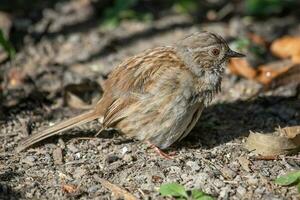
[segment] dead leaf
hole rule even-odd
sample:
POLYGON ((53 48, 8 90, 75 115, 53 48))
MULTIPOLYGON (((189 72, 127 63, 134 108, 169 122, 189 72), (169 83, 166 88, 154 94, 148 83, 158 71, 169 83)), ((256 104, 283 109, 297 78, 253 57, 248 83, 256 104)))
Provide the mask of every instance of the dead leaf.
POLYGON ((292 127, 279 128, 278 131, 281 136, 288 138, 294 142, 294 143, 299 144, 300 144, 300 126, 290 126, 292 127))
POLYGON ((265 134, 250 132, 250 133, 247 139, 245 146, 249 151, 253 151, 257 154, 259 154, 263 156, 269 156, 284 155, 293 153, 299 149, 300 145, 300 143, 295 142, 295 141, 288 138, 287 137, 279 136, 278 132, 276 132, 272 134, 265 134))
POLYGON ((273 54, 281 58, 291 58, 294 63, 300 63, 300 36, 285 36, 283 37, 278 39, 274 41, 271 45, 271 50, 273 54))
POLYGON ((236 58, 234 59, 230 59, 229 64, 229 68, 232 74, 234 74, 242 76, 248 79, 254 79, 256 76, 256 71, 250 64, 246 59, 240 58, 241 59, 236 58))
POLYGON ((257 70, 257 76, 254 78, 260 83, 266 85, 270 84, 273 80, 275 78, 280 75, 285 73, 286 72, 294 65, 291 61, 287 60, 281 60, 283 61, 278 61, 269 63, 264 65, 260 65, 257 70))
POLYGON ((117 199, 121 198, 125 200, 137 200, 137 198, 135 197, 130 193, 124 189, 104 179, 100 178, 99 180, 103 186, 111 191, 113 196, 117 199))
POLYGON ((275 77, 267 84, 265 89, 267 90, 276 89, 279 87, 289 85, 300 85, 300 64, 296 64, 292 66, 282 70, 282 73, 279 74, 275 77), (286 71, 283 71, 284 70, 286 71))
POLYGON ((22 86, 24 82, 26 75, 21 69, 15 68, 13 68, 9 70, 8 75, 8 87, 11 88, 16 88, 22 86))
POLYGON ((255 33, 248 32, 250 33, 247 34, 249 39, 256 44, 263 46, 267 46, 267 42, 265 38, 262 36, 255 33))
POLYGON ((80 98, 74 94, 70 92, 66 92, 64 98, 65 101, 68 106, 72 108, 81 109, 88 109, 92 108, 92 105, 85 102, 80 98))
POLYGON ((100 98, 103 92, 101 86, 100 88, 99 84, 93 81, 88 81, 87 79, 87 81, 77 84, 71 84, 66 86, 64 90, 64 102, 69 106, 73 108, 80 109, 90 109, 100 98))
POLYGON ((63 184, 62 187, 63 192, 70 194, 75 193, 77 192, 78 188, 76 185, 68 184, 63 184))

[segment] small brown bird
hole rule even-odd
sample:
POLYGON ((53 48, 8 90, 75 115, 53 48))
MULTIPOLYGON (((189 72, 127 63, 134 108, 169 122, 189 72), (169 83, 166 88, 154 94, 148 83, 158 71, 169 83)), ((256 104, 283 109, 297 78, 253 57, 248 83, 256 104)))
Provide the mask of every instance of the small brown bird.
POLYGON ((223 38, 216 34, 208 32, 197 32, 182 39, 173 46, 168 46, 151 49, 130 58, 121 63, 109 76, 103 85, 104 93, 102 98, 92 110, 52 126, 37 134, 33 135, 26 139, 18 146, 17 150, 21 151, 40 141, 76 126, 98 119, 102 125, 101 131, 108 128, 113 128, 130 138, 135 138, 142 141, 146 141, 159 148, 164 149, 168 147, 176 141, 183 139, 191 130, 198 120, 204 107, 208 105, 214 95, 220 91, 222 75, 228 59, 232 57, 243 57, 244 55, 231 50, 223 38))

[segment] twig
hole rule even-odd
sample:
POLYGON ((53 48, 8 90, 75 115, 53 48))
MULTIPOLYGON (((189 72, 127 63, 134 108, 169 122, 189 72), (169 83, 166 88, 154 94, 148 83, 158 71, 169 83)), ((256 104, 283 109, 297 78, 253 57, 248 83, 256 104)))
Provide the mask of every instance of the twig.
POLYGON ((124 189, 104 179, 100 178, 99 180, 102 185, 106 188, 110 190, 116 199, 120 198, 124 198, 124 200, 137 200, 137 198, 133 196, 133 195, 124 189))

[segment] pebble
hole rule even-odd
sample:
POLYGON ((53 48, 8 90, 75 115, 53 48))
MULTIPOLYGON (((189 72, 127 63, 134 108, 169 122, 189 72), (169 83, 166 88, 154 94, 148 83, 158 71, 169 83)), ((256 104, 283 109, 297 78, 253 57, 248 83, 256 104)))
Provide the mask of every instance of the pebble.
POLYGON ((209 174, 208 173, 200 172, 202 173, 198 173, 195 177, 195 186, 196 188, 200 188, 204 186, 210 178, 209 174))
POLYGON ((81 158, 81 156, 80 152, 79 152, 75 154, 75 159, 77 159, 77 160, 81 158))
POLYGON ((220 188, 225 186, 225 183, 222 181, 218 179, 216 179, 216 181, 215 179, 213 183, 216 187, 220 188))
POLYGON ((258 179, 253 176, 249 176, 247 180, 247 183, 250 185, 257 185, 258 183, 258 179))
POLYGON ((200 169, 200 167, 197 162, 193 161, 187 161, 186 164, 187 166, 191 167, 192 171, 199 171, 200 169))
POLYGON ((123 157, 123 160, 126 162, 131 162, 137 159, 135 158, 131 155, 127 154, 126 153, 123 157))
POLYGON ((225 187, 221 188, 221 190, 219 194, 219 199, 228 199, 229 198, 229 194, 231 190, 230 186, 228 185, 225 187))
POLYGON ((244 187, 240 186, 238 186, 237 190, 236 188, 236 193, 241 197, 243 197, 246 193, 246 189, 244 187))
POLYGON ((87 170, 83 168, 76 168, 74 172, 73 173, 73 177, 77 179, 82 179, 82 178, 87 172, 87 170))
POLYGON ((35 158, 32 156, 28 156, 24 158, 24 160, 23 158, 21 162, 29 165, 32 166, 36 163, 33 162, 35 162, 35 158))
POLYGON ((54 163, 55 165, 59 165, 63 164, 63 157, 62 150, 59 146, 58 148, 54 149, 52 154, 54 163))
POLYGON ((119 160, 119 157, 115 155, 108 155, 106 158, 106 162, 110 164, 111 163, 115 162, 115 161, 119 160))
POLYGON ((70 144, 68 145, 67 146, 69 151, 71 151, 72 153, 76 153, 80 150, 73 145, 75 144, 70 144))
POLYGON ((238 174, 229 168, 225 166, 226 167, 224 167, 220 170, 223 176, 228 179, 232 179, 238 174))

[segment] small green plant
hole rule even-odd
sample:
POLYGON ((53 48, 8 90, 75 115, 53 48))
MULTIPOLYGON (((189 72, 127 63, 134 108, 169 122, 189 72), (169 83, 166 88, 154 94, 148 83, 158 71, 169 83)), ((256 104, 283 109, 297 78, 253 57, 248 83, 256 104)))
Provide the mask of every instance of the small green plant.
POLYGON ((104 13, 103 20, 103 26, 107 28, 114 28, 119 25, 120 22, 124 19, 134 19, 144 21, 151 21, 152 17, 151 13, 144 13, 138 12, 133 9, 134 6, 138 4, 139 0, 125 0, 127 1, 121 0, 115 0, 115 1, 112 7, 106 9, 104 13))
POLYGON ((175 198, 177 200, 213 200, 213 197, 205 193, 200 190, 196 189, 190 190, 192 191, 186 191, 184 187, 182 185, 175 183, 169 183, 161 185, 159 191, 162 196, 167 196, 175 198))
POLYGON ((173 3, 173 8, 176 12, 186 14, 191 13, 196 11, 198 6, 198 2, 194 0, 175 0, 173 3))
POLYGON ((0 28, 0 46, 6 51, 10 58, 13 58, 15 54, 15 50, 11 44, 5 37, 3 32, 0 28))
POLYGON ((275 181, 276 184, 284 186, 290 186, 297 185, 298 192, 300 192, 300 171, 293 171, 295 172, 291 172, 285 175, 278 177, 275 181))
POLYGON ((277 14, 281 13, 284 9, 285 8, 292 8, 292 6, 297 2, 294 0, 246 0, 245 3, 246 12, 248 15, 257 16, 268 16, 272 14, 277 14))
POLYGON ((266 51, 265 47, 261 46, 262 45, 253 44, 249 39, 245 38, 237 38, 232 44, 234 49, 237 49, 239 51, 247 51, 247 50, 251 52, 257 56, 261 57, 262 56, 266 53, 266 51))

